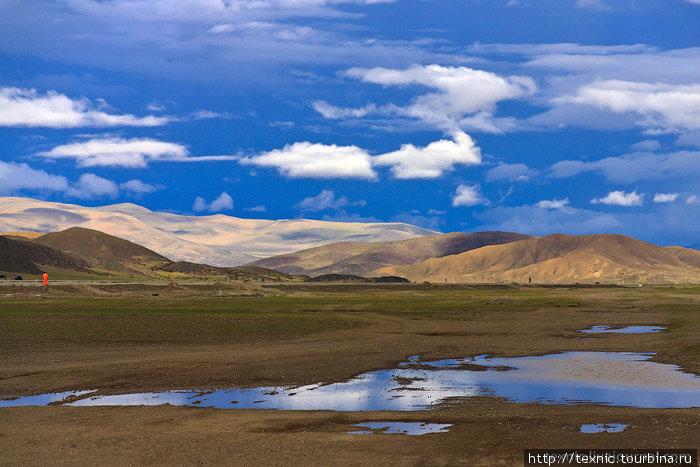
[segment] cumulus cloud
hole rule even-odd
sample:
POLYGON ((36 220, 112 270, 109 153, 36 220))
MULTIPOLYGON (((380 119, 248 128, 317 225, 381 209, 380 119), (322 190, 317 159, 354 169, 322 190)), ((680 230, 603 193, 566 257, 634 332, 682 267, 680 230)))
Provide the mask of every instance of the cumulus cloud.
POLYGON ((505 180, 513 182, 516 181, 520 181, 524 182, 537 175, 537 171, 528 167, 527 165, 519 163, 515 164, 507 164, 503 163, 485 173, 485 178, 487 182, 491 182, 499 180, 505 180))
POLYGON ((345 72, 345 76, 358 79, 364 82, 378 84, 385 86, 397 86, 420 85, 437 91, 417 96, 407 107, 390 106, 386 111, 390 110, 400 115, 440 124, 452 126, 460 119, 468 115, 480 112, 494 112, 497 103, 503 100, 514 99, 533 94, 537 88, 535 83, 530 77, 516 76, 503 77, 495 73, 463 67, 432 65, 421 66, 415 65, 406 69, 374 68, 351 68, 345 72))
POLYGON ((395 178, 404 179, 413 179, 420 178, 427 179, 441 177, 445 171, 453 170, 455 164, 476 165, 481 163, 481 155, 480 148, 474 142, 470 136, 463 132, 457 131, 453 133, 453 140, 440 140, 423 147, 417 147, 411 144, 403 144, 399 150, 373 157, 373 164, 377 166, 391 166, 391 172, 395 178))
POLYGON ((287 145, 282 149, 273 150, 256 156, 237 158, 241 164, 263 167, 274 167, 284 176, 291 178, 351 178, 373 180, 377 180, 377 175, 372 168, 370 156, 367 151, 356 146, 349 146, 327 145, 318 143, 301 142, 287 145))
POLYGON ((479 184, 471 185, 472 186, 460 184, 457 188, 452 199, 452 206, 456 207, 461 206, 468 207, 478 205, 485 205, 490 203, 481 193, 479 184))
POLYGON ((119 189, 116 183, 110 180, 103 178, 91 173, 87 173, 82 175, 76 183, 71 185, 65 192, 66 196, 84 199, 90 199, 108 196, 112 198, 118 197, 119 189))
POLYGON ((50 174, 43 170, 35 170, 25 163, 4 162, 0 160, 0 194, 5 195, 9 195, 25 189, 36 190, 43 190, 63 192, 67 190, 69 186, 68 180, 62 176, 50 174))
POLYGON ((678 193, 656 193, 653 199, 654 203, 670 203, 675 202, 679 195, 678 193))
POLYGON ((676 85, 661 83, 651 83, 614 80, 602 80, 580 87, 575 94, 558 97, 552 100, 554 105, 563 104, 572 104, 590 106, 619 114, 631 113, 637 116, 636 124, 642 127, 656 130, 669 131, 695 130, 700 129, 700 84, 676 85))
POLYGON ((193 211, 198 212, 206 211, 213 212, 219 212, 225 210, 232 210, 234 206, 232 197, 227 192, 222 192, 217 198, 210 203, 207 203, 205 199, 201 197, 196 197, 192 207, 193 211))
POLYGON ((47 151, 38 154, 48 159, 75 159, 79 167, 108 166, 133 167, 146 167, 149 162, 160 161, 173 161, 188 162, 226 160, 235 160, 237 156, 208 156, 190 157, 186 147, 180 144, 160 141, 155 139, 143 138, 126 139, 113 137, 96 138, 85 141, 58 146, 47 151))
POLYGON ((639 194, 635 191, 629 193, 622 191, 613 191, 603 198, 596 198, 591 200, 591 203, 597 204, 615 205, 629 207, 642 205, 644 194, 639 194))
POLYGON ((90 127, 141 126, 160 126, 169 122, 169 118, 151 116, 139 117, 129 114, 112 114, 101 110, 88 99, 73 99, 51 90, 42 95, 33 89, 23 89, 11 87, 1 87, 0 92, 0 126, 21 127, 40 127, 63 128, 90 127))
POLYGON ((334 190, 322 190, 317 196, 304 198, 303 200, 294 205, 294 209, 304 212, 318 212, 328 210, 338 210, 345 207, 352 206, 364 206, 366 203, 362 200, 355 202, 350 202, 344 195, 336 199, 334 190))
POLYGON ((149 184, 137 179, 134 179, 120 184, 119 187, 123 190, 135 195, 142 195, 147 193, 151 193, 166 188, 162 185, 155 185, 149 184))
POLYGON ((547 200, 542 200, 536 203, 536 207, 547 209, 561 209, 565 208, 569 205, 569 201, 568 197, 561 200, 557 199, 547 200))
MULTIPOLYGON (((92 199, 105 197, 116 198, 119 194, 120 186, 112 180, 106 179, 92 173, 82 174, 77 181, 72 182, 63 176, 48 173, 44 170, 37 170, 24 163, 17 163, 0 161, 0 195, 8 195, 17 194, 27 190, 34 191, 44 191, 61 193, 69 198, 92 199)), ((138 189, 144 189, 152 186, 136 180, 132 180, 121 185, 122 189, 133 192, 138 189)))

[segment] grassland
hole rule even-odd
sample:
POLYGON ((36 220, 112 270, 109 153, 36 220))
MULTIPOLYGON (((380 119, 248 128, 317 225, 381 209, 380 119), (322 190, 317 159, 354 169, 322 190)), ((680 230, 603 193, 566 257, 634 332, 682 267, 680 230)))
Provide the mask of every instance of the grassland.
MULTIPOLYGON (((437 286, 433 285, 191 284, 153 284, 65 284, 45 288, 28 286, 0 289, 0 397, 87 388, 110 392, 303 384, 344 380, 365 371, 392 367, 412 354, 431 359, 487 354, 507 356, 533 355, 570 350, 655 352, 655 359, 700 374, 700 288, 556 288, 437 286), (665 332, 639 335, 601 335, 582 340, 577 330, 597 325, 667 325, 665 332)), ((50 407, 3 409, 0 413, 0 464, 53 459, 56 463, 174 463, 356 464, 519 465, 524 447, 696 447, 700 444, 699 409, 663 410, 585 406, 564 407, 508 403, 492 399, 474 399, 435 410, 412 413, 369 413, 297 412, 156 407, 90 408, 50 407), (455 424, 449 433, 412 438, 399 435, 354 436, 343 433, 361 420, 431 421, 455 424), (632 427, 621 434, 584 435, 576 431, 576 423, 627 422, 632 427)))

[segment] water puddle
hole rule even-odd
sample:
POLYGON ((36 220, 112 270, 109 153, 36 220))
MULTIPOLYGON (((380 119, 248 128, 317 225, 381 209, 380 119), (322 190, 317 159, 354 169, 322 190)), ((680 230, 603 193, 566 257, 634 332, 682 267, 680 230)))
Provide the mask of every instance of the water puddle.
POLYGON ((584 330, 579 330, 579 332, 586 333, 612 333, 627 334, 650 333, 659 332, 667 328, 663 326, 629 326, 618 328, 614 328, 608 325, 596 325, 584 330))
POLYGON ((81 397, 91 393, 96 392, 96 390, 87 390, 83 391, 72 391, 57 393, 50 393, 38 395, 4 399, 0 399, 0 407, 23 406, 43 406, 57 404, 74 401, 81 397))
POLYGON ((360 428, 367 428, 367 430, 362 430, 347 432, 350 434, 393 434, 422 435, 432 433, 441 433, 449 431, 448 429, 453 424, 444 424, 415 422, 367 422, 354 425, 360 428))
POLYGON ((65 399, 67 394, 76 394, 84 396, 64 404, 74 406, 169 405, 226 408, 249 408, 295 410, 373 411, 385 410, 400 411, 425 410, 455 399, 479 396, 496 396, 515 402, 531 402, 547 404, 595 404, 652 408, 673 408, 700 407, 700 377, 682 372, 678 366, 649 361, 653 355, 648 353, 594 352, 564 352, 550 355, 523 357, 491 357, 484 355, 469 358, 434 361, 423 361, 414 356, 394 369, 369 372, 347 381, 329 384, 321 383, 298 387, 271 387, 198 391, 174 391, 112 395, 83 395, 87 392, 24 397, 0 401, 0 407, 47 404, 65 399))
POLYGON ((581 433, 618 433, 623 431, 630 425, 618 423, 613 423, 607 424, 599 423, 597 424, 587 424, 581 425, 580 430, 581 433))

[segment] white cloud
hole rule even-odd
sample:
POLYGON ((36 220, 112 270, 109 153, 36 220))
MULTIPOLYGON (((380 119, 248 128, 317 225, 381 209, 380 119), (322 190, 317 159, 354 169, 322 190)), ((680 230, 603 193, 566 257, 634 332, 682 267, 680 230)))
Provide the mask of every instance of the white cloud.
POLYGON ((213 212, 219 212, 225 210, 232 210, 234 206, 232 197, 227 192, 222 192, 217 198, 210 203, 207 203, 205 199, 201 197, 196 197, 192 207, 193 211, 198 212, 206 211, 213 212))
POLYGON ((315 101, 312 105, 315 110, 327 119, 361 118, 377 110, 376 104, 368 104, 361 108, 343 108, 334 106, 325 101, 315 101))
POLYGON ((256 205, 258 206, 254 206, 247 208, 243 209, 246 211, 255 212, 259 212, 263 213, 267 211, 265 206, 263 205, 256 205))
POLYGON ((549 176, 553 178, 565 178, 588 172, 597 172, 602 174, 610 181, 617 183, 630 183, 645 179, 667 179, 673 177, 679 178, 700 175, 700 152, 694 151, 681 151, 667 154, 645 153, 646 152, 628 154, 620 157, 610 157, 596 161, 587 162, 571 160, 559 161, 550 168, 549 176))
POLYGON ((192 162, 226 160, 236 160, 237 156, 210 156, 190 157, 186 147, 180 144, 165 142, 147 138, 124 139, 115 137, 93 138, 87 141, 58 146, 48 151, 38 154, 48 159, 59 159, 64 158, 75 159, 79 167, 108 166, 135 167, 146 167, 149 162, 164 161, 192 162))
POLYGON ((86 199, 92 199, 107 196, 113 198, 119 195, 119 186, 114 182, 91 173, 82 174, 77 182, 71 182, 64 176, 50 174, 43 170, 37 170, 32 168, 25 163, 17 163, 0 161, 0 195, 10 195, 19 193, 25 190, 40 191, 49 191, 61 193, 68 197, 86 199))
POLYGON ((214 33, 228 33, 233 26, 225 22, 239 23, 241 17, 247 18, 246 12, 255 11, 269 11, 278 15, 291 14, 303 14, 305 9, 310 10, 312 16, 315 8, 342 3, 353 4, 365 4, 388 3, 394 0, 239 0, 231 1, 209 0, 113 0, 109 2, 104 2, 97 0, 72 0, 67 3, 76 11, 98 17, 105 17, 127 19, 131 21, 152 21, 155 17, 161 21, 176 22, 213 24, 214 33))
POLYGON ((656 193, 653 199, 654 203, 670 203, 675 202, 679 195, 678 193, 656 193))
POLYGON ((29 189, 32 190, 45 190, 62 192, 67 190, 69 185, 66 177, 50 174, 43 170, 36 170, 24 163, 5 162, 0 160, 0 194, 5 195, 12 194, 21 190, 29 189))
POLYGON ((151 139, 135 139, 127 140, 119 138, 101 138, 82 142, 63 145, 56 147, 49 151, 40 153, 41 156, 54 159, 63 158, 75 159, 79 167, 103 166, 146 167, 149 161, 175 159, 183 159, 187 157, 188 153, 186 148, 180 144, 163 142, 151 139))
POLYGON ((651 152, 660 150, 662 147, 658 141, 654 140, 644 140, 631 145, 632 149, 639 151, 647 151, 651 152))
POLYGON ((463 206, 468 207, 478 205, 484 205, 489 204, 489 201, 482 196, 479 184, 469 186, 460 184, 457 188, 452 200, 452 206, 456 207, 459 206, 463 206))
POLYGON ((490 113, 494 111, 497 103, 503 100, 514 99, 533 94, 536 89, 536 84, 531 78, 522 76, 503 77, 491 72, 477 70, 462 66, 458 67, 435 65, 420 66, 416 64, 406 69, 372 68, 351 68, 345 72, 345 76, 359 79, 364 82, 379 84, 386 86, 404 86, 418 84, 438 91, 417 96, 407 107, 390 106, 394 113, 442 125, 454 126, 455 122, 467 115, 482 111, 490 113))
POLYGON ((376 180, 377 176, 372 168, 370 156, 367 151, 356 146, 342 146, 305 142, 299 142, 291 145, 287 145, 282 149, 273 150, 256 156, 239 158, 238 160, 241 164, 265 167, 274 167, 283 175, 290 178, 355 178, 371 180, 376 180))
POLYGON ((471 137, 463 132, 457 131, 453 133, 453 141, 440 140, 423 147, 417 147, 411 144, 403 144, 399 150, 377 156, 372 159, 373 164, 377 166, 391 166, 391 171, 395 178, 404 179, 410 179, 421 178, 425 179, 441 177, 445 171, 453 170, 455 164, 476 165, 481 163, 481 155, 480 148, 475 145, 471 137))
POLYGON ((43 96, 33 89, 23 89, 3 86, 0 90, 0 126, 21 127, 40 127, 63 128, 90 127, 139 126, 160 126, 169 122, 169 118, 151 116, 139 117, 129 114, 120 115, 104 112, 87 99, 75 100, 54 91, 49 91, 43 96))
POLYGON ((133 179, 123 183, 119 185, 120 189, 124 190, 133 194, 138 195, 155 192, 164 188, 166 188, 162 185, 155 185, 149 184, 137 179, 133 179))
POLYGON ((568 197, 561 200, 556 199, 548 200, 542 200, 536 203, 536 207, 547 209, 561 209, 565 208, 569 205, 569 201, 568 197))
POLYGON ((483 223, 479 228, 485 230, 495 230, 517 232, 535 235, 548 235, 555 232, 570 234, 593 234, 617 232, 625 231, 617 217, 608 213, 602 213, 590 210, 569 208, 565 209, 543 209, 537 206, 526 205, 513 207, 505 206, 498 206, 477 214, 477 216, 483 223))
POLYGON ((67 196, 84 199, 90 199, 107 196, 113 198, 117 197, 119 193, 119 189, 116 183, 110 180, 103 178, 91 173, 82 174, 77 182, 67 189, 65 193, 67 196))
POLYGON ((592 199, 590 203, 597 204, 615 205, 629 207, 634 206, 638 206, 642 205, 644 194, 639 194, 635 191, 629 193, 622 191, 613 191, 603 198, 592 199))
POLYGON ((613 9, 602 0, 576 0, 576 6, 580 8, 587 8, 601 10, 609 10, 613 9))
POLYGON ((362 200, 355 202, 350 202, 344 195, 337 199, 333 190, 322 190, 317 196, 305 198, 295 205, 294 204, 294 209, 304 212, 316 212, 328 210, 338 210, 344 207, 351 206, 364 206, 366 203, 362 200))
POLYGON ((646 128, 664 131, 675 131, 700 129, 700 84, 680 85, 674 85, 662 83, 650 83, 614 80, 602 80, 580 87, 575 94, 558 97, 552 100, 553 105, 566 104, 586 105, 618 114, 632 113, 637 116, 636 125, 646 128))
POLYGON ((520 181, 524 182, 537 175, 537 171, 528 167, 527 165, 518 163, 519 164, 505 164, 503 163, 485 173, 485 178, 487 182, 492 182, 497 180, 520 181))
POLYGON ((686 204, 690 205, 692 204, 696 204, 700 203, 700 199, 695 195, 690 195, 686 200, 686 204))

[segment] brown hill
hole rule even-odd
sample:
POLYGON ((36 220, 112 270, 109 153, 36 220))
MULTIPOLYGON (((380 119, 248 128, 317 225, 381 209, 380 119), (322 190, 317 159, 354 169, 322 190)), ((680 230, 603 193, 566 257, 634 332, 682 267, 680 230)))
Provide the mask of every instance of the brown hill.
POLYGON ((75 227, 58 232, 43 235, 33 240, 33 242, 81 258, 89 264, 93 269, 111 272, 144 275, 148 275, 152 269, 170 263, 169 259, 140 245, 96 230, 75 227))
POLYGON ((488 245, 508 243, 533 237, 528 235, 506 232, 478 232, 476 233, 453 233, 420 237, 402 241, 366 243, 354 242, 340 242, 256 261, 248 265, 275 269, 290 274, 300 274, 314 276, 329 274, 338 274, 366 276, 376 269, 392 265, 409 265, 419 263, 427 259, 453 255, 488 245))
POLYGON ((540 238, 533 238, 502 245, 487 246, 456 255, 430 259, 418 264, 391 266, 377 269, 373 274, 382 275, 399 275, 415 281, 448 282, 528 282, 530 277, 534 283, 660 283, 700 283, 700 252, 680 247, 661 247, 620 235, 593 235, 575 236, 554 234, 540 238))
POLYGON ((0 236, 0 272, 5 273, 18 273, 41 274, 46 267, 56 268, 64 270, 87 272, 88 263, 81 259, 55 250, 49 247, 31 242, 0 236))

